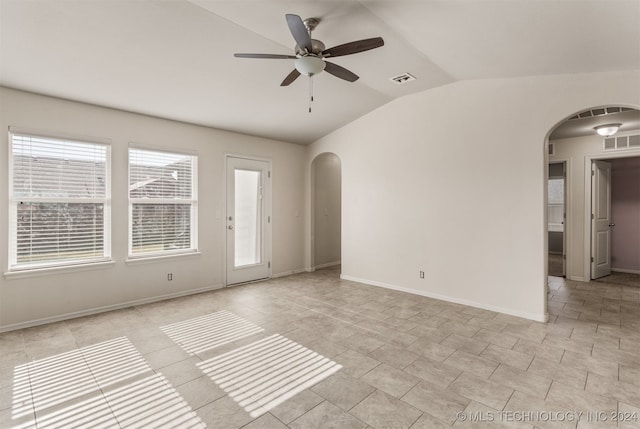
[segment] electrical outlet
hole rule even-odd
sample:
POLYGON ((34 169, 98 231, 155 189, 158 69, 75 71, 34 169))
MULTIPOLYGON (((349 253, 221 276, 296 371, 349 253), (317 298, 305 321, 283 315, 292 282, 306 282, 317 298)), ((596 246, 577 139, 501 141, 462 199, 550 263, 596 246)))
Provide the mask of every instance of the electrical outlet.
POLYGON ((173 273, 168 273, 167 275, 167 279, 168 281, 172 281, 173 279, 173 273))
POLYGON ((420 279, 424 279, 425 278, 425 274, 424 271, 419 271, 419 277, 420 279))

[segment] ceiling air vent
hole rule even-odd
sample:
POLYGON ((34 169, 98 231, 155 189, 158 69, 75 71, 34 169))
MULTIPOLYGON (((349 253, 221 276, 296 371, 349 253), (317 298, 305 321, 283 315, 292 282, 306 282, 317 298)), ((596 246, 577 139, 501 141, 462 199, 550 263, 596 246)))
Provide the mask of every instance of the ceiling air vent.
POLYGON ((416 78, 412 75, 408 73, 404 73, 390 78, 391 81, 397 84, 404 84, 408 82, 416 80, 416 78))
POLYGON ((604 150, 616 150, 627 149, 640 148, 640 135, 632 135, 628 136, 609 137, 604 139, 604 150))

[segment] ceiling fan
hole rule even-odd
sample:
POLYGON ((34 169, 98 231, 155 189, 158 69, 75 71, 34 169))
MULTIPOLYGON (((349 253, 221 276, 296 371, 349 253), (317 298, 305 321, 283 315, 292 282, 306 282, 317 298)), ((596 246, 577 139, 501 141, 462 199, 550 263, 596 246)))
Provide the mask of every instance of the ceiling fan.
POLYGON ((383 38, 378 37, 350 42, 327 49, 322 41, 311 38, 311 33, 319 23, 319 18, 308 18, 303 21, 299 15, 287 14, 286 19, 289 29, 296 42, 295 55, 264 54, 254 53, 237 53, 233 56, 240 58, 275 59, 293 59, 295 68, 279 85, 288 86, 302 74, 310 77, 324 70, 336 77, 351 82, 355 81, 360 77, 347 69, 325 60, 329 58, 353 54, 384 46, 383 38))

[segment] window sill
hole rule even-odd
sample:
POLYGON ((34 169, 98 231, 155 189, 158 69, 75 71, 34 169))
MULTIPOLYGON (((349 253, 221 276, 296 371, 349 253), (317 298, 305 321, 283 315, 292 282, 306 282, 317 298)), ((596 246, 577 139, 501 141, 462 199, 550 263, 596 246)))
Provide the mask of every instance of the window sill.
POLYGON ((158 255, 150 256, 142 257, 144 256, 130 258, 125 261, 128 266, 159 262, 163 262, 168 260, 194 257, 198 257, 202 254, 198 251, 192 251, 194 252, 183 253, 179 253, 168 255, 158 255))
POLYGON ((74 272, 86 271, 100 269, 110 268, 115 265, 115 261, 110 260, 110 261, 73 265, 52 267, 28 269, 5 272, 4 277, 9 280, 45 276, 59 274, 64 274, 74 272))

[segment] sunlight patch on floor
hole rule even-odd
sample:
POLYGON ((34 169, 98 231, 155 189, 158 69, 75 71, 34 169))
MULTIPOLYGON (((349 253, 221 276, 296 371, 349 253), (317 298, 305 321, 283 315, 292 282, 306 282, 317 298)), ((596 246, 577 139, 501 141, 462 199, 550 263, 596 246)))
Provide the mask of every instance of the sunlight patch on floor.
POLYGON ((197 364, 206 374, 254 418, 259 416, 309 387, 340 370, 342 366, 315 352, 278 334, 263 339, 197 364))
POLYGON ((14 368, 12 418, 12 428, 40 427, 45 428, 95 427, 111 428, 119 426, 152 428, 179 427, 204 427, 201 421, 162 375, 155 373, 135 347, 125 336, 30 362, 14 368))
POLYGON ((264 329, 228 311, 220 311, 214 313, 161 327, 160 329, 175 342, 181 346, 187 352, 193 354, 218 347, 264 331, 264 329))

